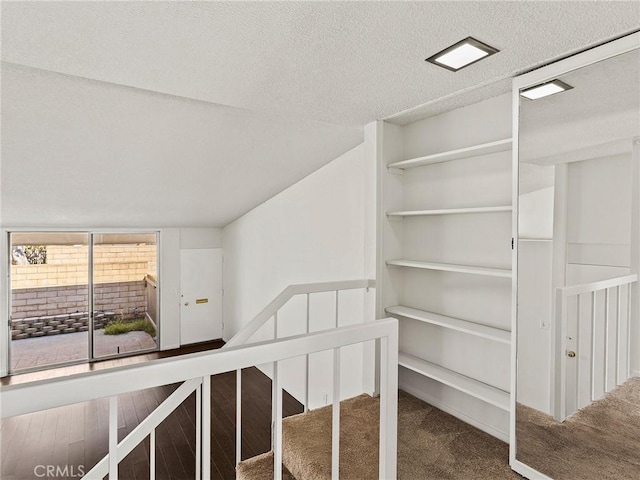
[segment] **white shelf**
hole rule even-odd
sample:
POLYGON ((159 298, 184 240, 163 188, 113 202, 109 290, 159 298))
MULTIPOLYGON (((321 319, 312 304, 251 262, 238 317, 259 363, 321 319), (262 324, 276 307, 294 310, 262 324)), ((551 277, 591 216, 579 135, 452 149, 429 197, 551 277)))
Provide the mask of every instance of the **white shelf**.
POLYGON ((399 352, 399 365, 463 392, 488 403, 507 411, 510 409, 510 398, 509 393, 497 388, 440 366, 405 353, 399 352))
POLYGON ((441 215, 477 213, 508 212, 512 211, 512 206, 494 206, 492 207, 476 207, 462 208, 444 209, 424 210, 406 211, 388 212, 386 216, 395 217, 426 216, 441 215))
POLYGON ((511 333, 508 331, 464 320, 399 305, 386 308, 387 313, 396 315, 412 319, 477 336, 506 344, 511 344, 511 333))
POLYGON ((439 153, 401 161, 392 163, 387 165, 388 168, 395 168, 404 169, 411 168, 438 163, 479 156, 499 152, 511 150, 512 138, 501 140, 459 149, 439 153))
POLYGON ((509 269, 503 269, 472 266, 448 264, 427 262, 407 260, 400 259, 398 260, 387 260, 385 264, 392 266, 415 268, 463 273, 482 275, 511 278, 513 272, 509 269))

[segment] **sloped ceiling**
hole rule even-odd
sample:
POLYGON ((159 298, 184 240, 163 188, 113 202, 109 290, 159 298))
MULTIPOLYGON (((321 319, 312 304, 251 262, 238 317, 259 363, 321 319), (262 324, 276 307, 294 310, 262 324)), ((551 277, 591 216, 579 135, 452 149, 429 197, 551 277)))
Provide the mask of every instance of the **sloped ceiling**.
POLYGON ((128 225, 144 221, 144 225, 224 225, 362 141, 362 125, 381 117, 402 124, 509 91, 511 76, 639 28, 640 6, 639 2, 478 2, 2 2, 3 118, 2 223, 15 225, 76 224, 128 225), (423 62, 426 57, 469 35, 498 47, 501 52, 456 74, 423 62), (104 183, 119 179, 110 197, 99 187, 89 190, 98 164, 103 166, 104 183), (53 165, 43 176, 24 181, 35 166, 47 163, 53 165), (79 206, 68 192, 78 192, 89 204, 79 206), (144 173, 155 189, 143 187, 136 175, 144 173))
POLYGON ((304 119, 293 120, 278 115, 259 113, 73 77, 6 63, 2 73, 2 204, 4 225, 36 227, 142 227, 223 226, 362 141, 360 130, 304 119))

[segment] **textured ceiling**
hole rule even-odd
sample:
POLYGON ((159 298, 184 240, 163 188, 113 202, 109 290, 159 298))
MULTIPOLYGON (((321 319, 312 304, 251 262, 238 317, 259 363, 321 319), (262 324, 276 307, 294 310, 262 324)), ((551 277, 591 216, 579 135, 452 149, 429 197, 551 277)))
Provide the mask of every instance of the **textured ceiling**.
POLYGON ((382 117, 401 125, 507 92, 513 75, 640 28, 640 2, 519 2, 22 2, 2 1, 2 224, 19 226, 222 226, 363 141, 362 125, 382 117), (500 49, 500 53, 456 73, 425 63, 423 59, 470 34, 500 49))
MULTIPOLYGON (((442 110, 433 103, 443 99, 448 106, 459 106, 460 99, 451 95, 466 91, 466 102, 480 100, 489 93, 498 94, 508 90, 508 82, 473 95, 472 90, 629 31, 640 27, 640 2, 575 1, 429 2, 2 2, 2 59, 10 62, 247 109, 304 117, 340 124, 358 126, 408 110, 410 120, 442 110), (500 49, 500 53, 455 74, 424 62, 425 58, 470 34, 500 49)), ((393 120, 404 124, 402 115, 393 120)))
POLYGON ((2 174, 0 178, 2 197, 2 224, 9 226, 40 227, 150 227, 223 226, 362 141, 362 132, 358 129, 307 120, 294 121, 280 116, 253 112, 113 85, 11 64, 4 64, 2 74, 2 174))
POLYGON ((625 142, 630 151, 632 137, 640 135, 640 50, 635 50, 573 71, 557 78, 574 87, 570 90, 533 101, 521 99, 520 124, 520 149, 523 159, 529 162, 536 158, 535 163, 549 163, 569 152, 579 149, 584 153, 586 148, 619 141, 625 142))

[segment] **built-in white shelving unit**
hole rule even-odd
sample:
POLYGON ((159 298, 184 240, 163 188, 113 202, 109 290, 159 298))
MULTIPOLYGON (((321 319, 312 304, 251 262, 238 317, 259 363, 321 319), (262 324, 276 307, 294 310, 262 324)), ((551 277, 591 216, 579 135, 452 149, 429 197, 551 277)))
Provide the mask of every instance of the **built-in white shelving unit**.
POLYGON ((382 131, 378 215, 380 247, 378 262, 378 313, 398 317, 400 324, 400 386, 447 411, 472 419, 479 411, 488 412, 488 417, 476 418, 475 426, 486 424, 489 417, 503 421, 501 425, 492 424, 488 431, 506 432, 502 438, 508 437, 509 383, 508 370, 511 340, 511 219, 512 215, 511 160, 511 116, 510 100, 504 97, 404 126, 384 124, 382 131), (479 140, 477 144, 456 149, 458 145, 469 145, 469 137, 479 140), (487 142, 481 140, 503 138, 487 142))
POLYGON ((445 162, 473 157, 510 150, 512 145, 512 139, 509 138, 473 146, 457 149, 439 153, 391 163, 386 166, 392 168, 404 169, 445 162))
POLYGON ((431 324, 458 331, 479 337, 507 344, 511 343, 511 335, 510 331, 497 328, 460 319, 446 316, 435 313, 412 308, 400 305, 385 308, 387 313, 431 324))
POLYGON ((509 206, 478 207, 462 208, 443 209, 427 210, 387 212, 387 217, 403 217, 426 216, 462 214, 486 213, 503 212, 511 212, 513 207, 509 206))
POLYGON ((471 274, 511 278, 511 270, 494 268, 463 265, 459 265, 439 263, 416 261, 410 260, 399 259, 395 260, 387 260, 386 265, 393 266, 424 269, 471 274))
POLYGON ((461 391, 504 410, 509 412, 509 393, 469 377, 460 374, 435 364, 405 353, 399 352, 399 365, 461 391))

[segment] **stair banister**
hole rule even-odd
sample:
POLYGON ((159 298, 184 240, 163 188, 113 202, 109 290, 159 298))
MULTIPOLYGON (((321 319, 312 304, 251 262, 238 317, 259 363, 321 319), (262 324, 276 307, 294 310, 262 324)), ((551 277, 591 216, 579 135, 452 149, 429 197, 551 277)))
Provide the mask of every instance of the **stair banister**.
MULTIPOLYGON (((4 418, 102 398, 110 398, 110 453, 83 478, 117 477, 117 463, 148 435, 154 445, 155 427, 189 395, 194 391, 202 393, 196 396, 199 437, 196 468, 200 478, 210 478, 210 376, 329 350, 380 339, 381 351, 381 394, 380 429, 380 478, 396 478, 396 436, 398 324, 396 318, 387 319, 247 345, 156 360, 141 364, 127 365, 99 372, 88 372, 27 383, 0 387, 0 417, 4 418), (119 444, 114 442, 117 432, 116 395, 180 382, 184 383, 119 444)), ((281 426, 274 444, 274 456, 281 459, 281 426)), ((280 381, 276 380, 278 393, 277 403, 282 406, 280 381)), ((150 478, 154 475, 153 453, 151 453, 150 478)), ((282 413, 279 407, 278 417, 282 413)))
MULTIPOLYGON (((252 320, 227 342, 223 348, 246 344, 251 337, 273 317, 273 340, 278 339, 278 312, 294 295, 306 294, 306 326, 305 333, 310 333, 310 294, 335 291, 335 328, 339 327, 339 292, 344 290, 363 289, 375 288, 375 280, 369 279, 353 280, 339 281, 289 285, 261 311, 252 320)), ((235 456, 237 466, 242 459, 241 440, 242 436, 241 417, 241 371, 238 369, 236 387, 238 391, 236 398, 236 449, 235 456)), ((276 435, 276 397, 277 393, 276 386, 277 366, 274 361, 273 365, 274 377, 272 385, 272 448, 276 435)), ((305 357, 305 369, 306 375, 305 384, 304 411, 307 412, 309 408, 309 356, 308 353, 305 357)))
POLYGON ((225 348, 231 347, 244 344, 294 296, 301 294, 308 294, 344 290, 375 288, 375 280, 369 279, 359 279, 357 280, 352 280, 291 285, 287 287, 277 296, 244 327, 226 343, 225 348))
MULTIPOLYGON (((630 348, 632 319, 630 306, 632 287, 638 280, 638 274, 630 274, 603 280, 556 288, 556 309, 555 313, 556 323, 555 338, 553 347, 552 382, 551 387, 554 418, 558 421, 562 421, 576 410, 585 405, 581 401, 580 375, 575 375, 577 384, 574 389, 574 407, 572 412, 567 410, 567 384, 566 361, 568 349, 567 333, 569 318, 569 302, 576 302, 578 311, 571 316, 580 326, 580 295, 590 295, 590 322, 583 322, 583 326, 576 331, 574 345, 579 346, 581 334, 591 339, 590 351, 588 355, 590 374, 588 378, 590 395, 587 399, 590 403, 598 399, 596 392, 596 373, 599 369, 603 380, 602 393, 608 393, 612 387, 620 384, 631 376, 630 348), (598 313, 596 308, 599 304, 598 295, 603 292, 603 306, 604 340, 602 361, 598 363, 597 348, 599 337, 596 333, 598 313), (609 331, 610 289, 616 289, 615 326, 616 337, 614 342, 609 342, 609 331), (622 287, 625 287, 627 304, 625 317, 627 346, 624 351, 621 347, 621 338, 622 312, 621 299, 622 287), (612 382, 609 378, 609 366, 610 355, 615 363, 615 374, 612 382), (608 347, 613 343, 611 353, 608 347)), ((576 367, 580 368, 579 360, 576 367)))

